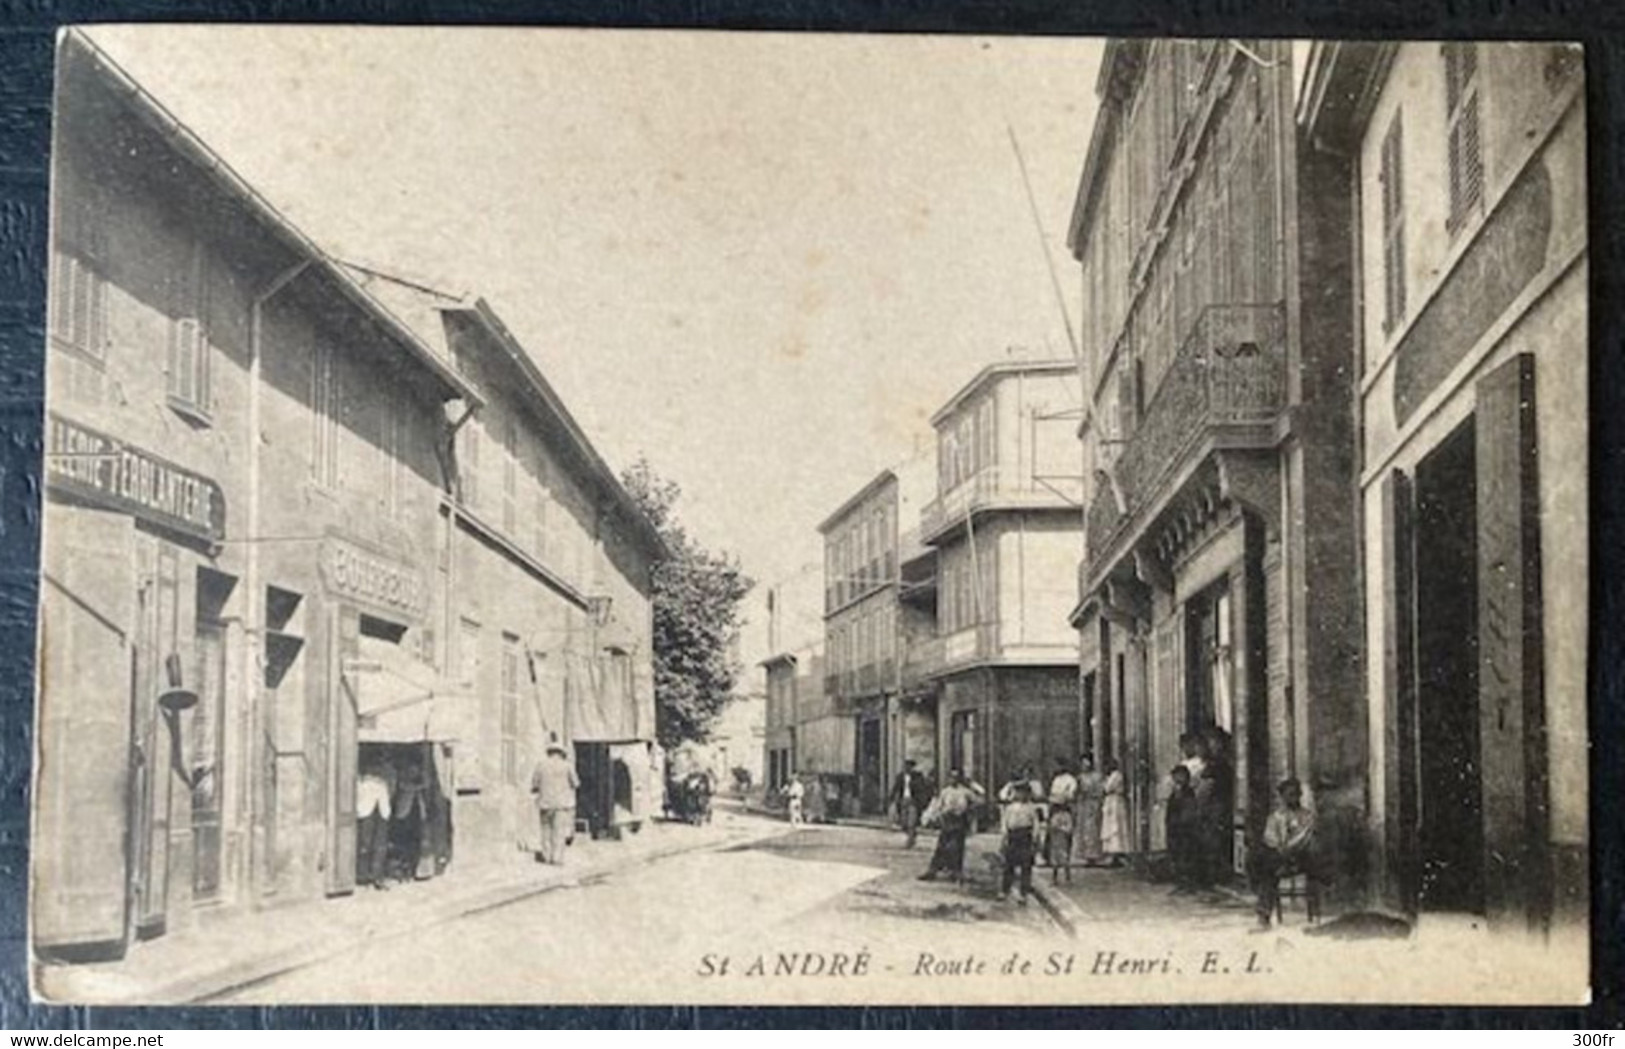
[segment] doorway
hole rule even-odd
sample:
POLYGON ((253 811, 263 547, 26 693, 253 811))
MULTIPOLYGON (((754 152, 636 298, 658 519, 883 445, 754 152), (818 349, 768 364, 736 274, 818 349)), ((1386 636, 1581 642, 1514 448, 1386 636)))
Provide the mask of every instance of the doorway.
POLYGON ((882 721, 877 717, 864 717, 859 722, 858 755, 859 785, 859 801, 862 811, 867 814, 879 813, 884 807, 882 777, 882 721))
POLYGON ((1483 805, 1480 754, 1478 647, 1477 481, 1474 423, 1470 417, 1417 466, 1415 485, 1415 601, 1414 662, 1416 681, 1416 841, 1418 850, 1417 895, 1419 909, 1482 912, 1484 900, 1483 805))

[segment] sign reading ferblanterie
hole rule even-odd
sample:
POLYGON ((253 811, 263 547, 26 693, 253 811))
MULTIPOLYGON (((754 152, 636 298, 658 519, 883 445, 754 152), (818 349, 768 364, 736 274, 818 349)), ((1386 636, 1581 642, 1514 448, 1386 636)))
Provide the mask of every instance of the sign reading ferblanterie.
POLYGON ((425 586, 421 574, 411 566, 379 555, 358 545, 336 537, 325 540, 322 558, 323 575, 329 589, 333 594, 355 600, 389 612, 401 613, 413 618, 421 617, 425 608, 425 586))
POLYGON ((46 481, 47 489, 97 505, 128 513, 151 524, 212 542, 219 542, 225 535, 226 506, 223 492, 216 481, 179 466, 149 452, 53 413, 47 419, 46 481))

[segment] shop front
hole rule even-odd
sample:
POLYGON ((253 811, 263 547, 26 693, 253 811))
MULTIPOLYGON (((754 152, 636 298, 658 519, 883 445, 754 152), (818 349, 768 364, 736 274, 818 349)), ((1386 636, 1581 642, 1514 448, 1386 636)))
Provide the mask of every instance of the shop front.
POLYGON ((1289 760, 1292 729, 1287 702, 1271 703, 1271 691, 1287 695, 1285 653, 1279 636, 1285 612, 1279 588, 1280 546, 1269 508, 1279 503, 1279 476, 1267 457, 1228 453, 1199 465, 1165 505, 1136 532, 1108 545, 1098 529, 1094 546, 1112 553, 1085 575, 1085 598, 1072 620, 1080 629, 1082 728, 1099 767, 1113 759, 1125 774, 1132 848, 1150 853, 1165 850, 1165 809, 1173 766, 1183 763, 1207 780, 1223 814, 1222 853, 1213 862, 1240 875, 1270 807, 1272 763, 1280 773, 1289 760))
MULTIPOLYGON (((640 724, 630 646, 605 645, 600 637, 596 657, 577 654, 567 657, 565 718, 566 738, 571 746, 580 785, 577 792, 577 817, 593 837, 618 837, 624 832, 636 833, 653 815, 665 775, 645 726, 640 724)), ((712 777, 711 790, 721 789, 718 777, 726 770, 698 766, 697 758, 688 771, 704 771, 712 777)))
POLYGON ((227 501, 216 481, 130 443, 51 412, 47 422, 41 617, 41 693, 38 713, 33 934, 38 950, 68 956, 121 955, 134 937, 156 936, 236 897, 242 839, 228 819, 240 771, 229 763, 226 727, 234 715, 231 654, 241 645, 238 573, 223 553, 227 501))

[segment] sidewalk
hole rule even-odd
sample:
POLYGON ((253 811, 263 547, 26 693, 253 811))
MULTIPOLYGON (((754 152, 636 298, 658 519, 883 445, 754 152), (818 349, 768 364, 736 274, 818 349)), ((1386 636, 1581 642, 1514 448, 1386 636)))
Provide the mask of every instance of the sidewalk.
MULTIPOLYGON (((1083 925, 1168 923, 1186 931, 1236 932, 1249 930, 1255 919, 1252 899, 1228 888, 1198 895, 1173 895, 1169 883, 1153 881, 1132 868, 1073 867, 1071 882, 1052 883, 1053 872, 1048 866, 1034 869, 1034 886, 1040 901, 1063 927, 1075 935, 1083 925)), ((1287 913, 1287 924, 1302 924, 1302 914, 1287 913)))
POLYGON ((92 1004, 176 1004, 197 1002, 342 953, 366 942, 415 934, 423 929, 556 889, 574 886, 638 865, 689 852, 730 847, 787 833, 788 826, 722 810, 705 826, 658 822, 620 840, 580 841, 571 848, 567 866, 542 866, 516 851, 511 861, 459 868, 456 863, 440 878, 398 885, 387 892, 362 890, 349 896, 237 914, 213 924, 133 945, 125 959, 114 962, 74 965, 33 962, 33 992, 45 1000, 92 1004))

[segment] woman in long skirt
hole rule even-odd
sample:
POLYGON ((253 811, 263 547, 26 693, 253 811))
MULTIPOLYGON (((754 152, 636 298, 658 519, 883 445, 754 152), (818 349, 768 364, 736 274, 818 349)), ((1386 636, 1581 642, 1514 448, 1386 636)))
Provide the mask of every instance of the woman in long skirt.
POLYGON ((1104 796, 1101 812, 1102 829, 1101 834, 1101 845, 1110 865, 1118 866, 1125 862, 1129 851, 1129 830, 1124 778, 1116 760, 1108 758, 1105 763, 1104 796))
POLYGON ((1080 760, 1080 772, 1078 778, 1077 807, 1075 837, 1083 866, 1097 866, 1105 860, 1102 845, 1102 811, 1105 794, 1104 779, 1094 765, 1092 756, 1084 755, 1080 760))

